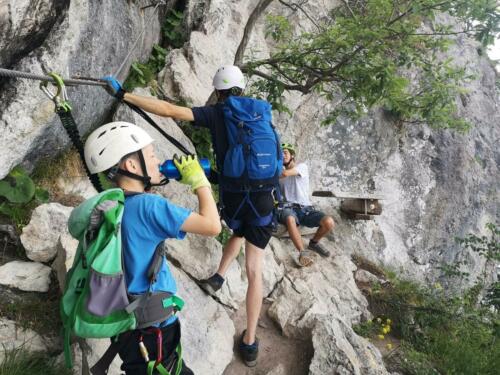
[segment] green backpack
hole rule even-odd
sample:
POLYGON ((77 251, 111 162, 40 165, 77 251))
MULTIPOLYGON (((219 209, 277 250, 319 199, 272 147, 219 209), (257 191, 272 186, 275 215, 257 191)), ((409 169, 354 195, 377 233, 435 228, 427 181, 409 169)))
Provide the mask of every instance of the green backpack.
MULTIPOLYGON (((163 321, 182 309, 184 303, 179 297, 166 292, 150 292, 140 295, 128 296, 123 268, 120 223, 123 215, 125 197, 122 189, 109 189, 85 201, 73 210, 68 221, 69 233, 80 242, 72 266, 67 274, 64 293, 61 302, 60 311, 63 323, 65 360, 68 367, 72 367, 70 348, 71 335, 87 338, 109 338, 131 330, 147 327, 163 321)), ((163 242, 157 248, 148 273, 151 286, 155 280, 164 255, 163 242)))

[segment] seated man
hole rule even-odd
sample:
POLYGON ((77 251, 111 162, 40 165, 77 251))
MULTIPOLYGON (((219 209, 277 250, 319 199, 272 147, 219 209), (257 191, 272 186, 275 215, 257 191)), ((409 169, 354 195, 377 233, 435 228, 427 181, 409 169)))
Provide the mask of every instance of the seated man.
POLYGON ((295 158, 295 149, 293 145, 285 143, 282 144, 284 165, 283 172, 280 178, 280 186, 284 199, 283 208, 279 210, 278 221, 286 226, 293 244, 299 252, 299 257, 298 262, 300 266, 308 266, 312 264, 312 259, 309 250, 314 251, 324 257, 328 257, 331 253, 319 244, 320 239, 332 230, 334 226, 334 222, 332 218, 317 210, 311 204, 309 198, 309 176, 307 163, 296 163, 295 158), (298 225, 304 225, 311 228, 319 227, 318 228, 305 251, 298 225))

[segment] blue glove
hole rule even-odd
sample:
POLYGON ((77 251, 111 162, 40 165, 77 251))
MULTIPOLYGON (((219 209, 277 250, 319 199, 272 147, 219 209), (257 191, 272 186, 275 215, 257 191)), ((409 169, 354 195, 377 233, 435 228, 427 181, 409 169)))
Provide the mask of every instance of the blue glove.
POLYGON ((106 76, 102 78, 100 78, 104 81, 106 81, 107 85, 105 88, 108 93, 113 96, 121 100, 122 100, 125 93, 125 91, 122 86, 121 84, 115 77, 111 76, 106 76))

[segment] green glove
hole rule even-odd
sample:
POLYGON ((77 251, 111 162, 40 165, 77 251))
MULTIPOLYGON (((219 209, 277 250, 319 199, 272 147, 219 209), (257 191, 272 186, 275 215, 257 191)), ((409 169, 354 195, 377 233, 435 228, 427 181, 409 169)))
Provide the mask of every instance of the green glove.
POLYGON ((181 178, 180 182, 191 186, 194 193, 197 189, 204 186, 209 187, 211 186, 196 156, 195 155, 181 156, 180 158, 176 155, 174 155, 173 160, 174 164, 180 172, 181 178))

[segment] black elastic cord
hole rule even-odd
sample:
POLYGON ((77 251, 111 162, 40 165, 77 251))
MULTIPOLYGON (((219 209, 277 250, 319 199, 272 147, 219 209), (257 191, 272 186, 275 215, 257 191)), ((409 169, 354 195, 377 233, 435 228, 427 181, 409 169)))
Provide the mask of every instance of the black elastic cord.
POLYGON ((140 108, 135 105, 130 103, 126 101, 123 101, 124 103, 137 113, 158 131, 182 152, 186 155, 193 154, 178 141, 163 130, 160 127, 149 115, 140 108))
POLYGON ((89 169, 85 161, 84 148, 77 126, 71 113, 71 111, 67 111, 63 109, 59 109, 56 113, 57 113, 66 131, 74 146, 77 150, 80 156, 86 172, 91 182, 94 187, 98 192, 102 192, 104 190, 100 181, 98 174, 92 174, 89 169))

